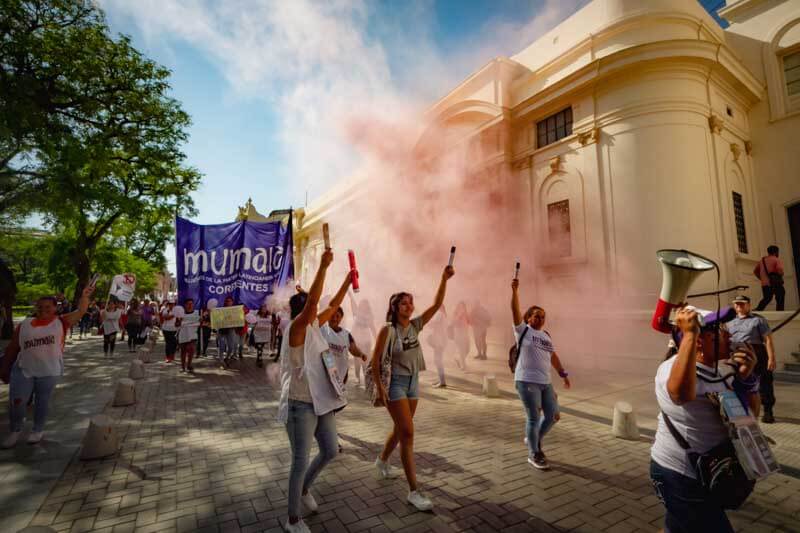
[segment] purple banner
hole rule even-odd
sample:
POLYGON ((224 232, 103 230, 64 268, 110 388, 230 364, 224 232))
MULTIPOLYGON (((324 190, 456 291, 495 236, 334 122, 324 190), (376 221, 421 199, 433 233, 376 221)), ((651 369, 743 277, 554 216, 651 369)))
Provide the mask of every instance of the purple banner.
POLYGON ((288 226, 284 227, 280 222, 259 223, 255 222, 240 222, 203 226, 179 217, 176 220, 176 273, 178 288, 178 304, 189 298, 194 299, 195 305, 205 307, 206 301, 215 298, 221 306, 226 296, 233 296, 235 304, 243 304, 251 309, 257 309, 275 289, 285 284, 294 277, 292 227, 290 214, 288 226))

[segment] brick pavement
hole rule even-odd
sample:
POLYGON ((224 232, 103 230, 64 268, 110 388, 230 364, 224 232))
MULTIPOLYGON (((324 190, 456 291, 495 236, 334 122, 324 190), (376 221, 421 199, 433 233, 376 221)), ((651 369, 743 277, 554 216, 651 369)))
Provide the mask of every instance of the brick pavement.
MULTIPOLYGON (((321 509, 307 521, 314 531, 654 531, 661 526, 663 510, 653 494, 647 475, 649 441, 632 442, 613 439, 606 424, 566 413, 545 441, 553 469, 547 473, 535 470, 525 463, 526 450, 522 440, 524 417, 519 403, 509 393, 498 399, 485 399, 470 379, 456 380, 456 390, 429 389, 432 371, 422 378, 421 404, 416 419, 416 445, 419 482, 437 505, 433 513, 416 513, 405 503, 406 487, 403 479, 380 481, 374 477, 372 464, 392 423, 384 410, 371 408, 359 393, 337 419, 344 452, 322 473, 313 490, 321 509)), ((123 408, 105 407, 105 412, 115 420, 123 442, 120 455, 108 460, 83 462, 74 457, 31 521, 31 525, 46 525, 57 531, 280 531, 281 520, 285 519, 289 452, 284 428, 274 420, 277 397, 263 370, 255 368, 252 357, 235 370, 219 371, 207 360, 199 359, 196 376, 178 374, 177 365, 150 364, 147 378, 137 383, 138 404, 123 408)), ((730 515, 739 531, 800 531, 800 480, 777 474, 760 484, 745 508, 730 515)))

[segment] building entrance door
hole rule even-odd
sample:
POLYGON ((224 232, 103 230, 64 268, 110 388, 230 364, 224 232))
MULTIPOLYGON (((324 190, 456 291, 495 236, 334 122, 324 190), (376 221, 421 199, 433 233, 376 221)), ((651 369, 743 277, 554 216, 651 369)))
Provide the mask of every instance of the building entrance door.
POLYGON ((800 203, 799 203, 787 208, 789 225, 793 254, 795 270, 795 277, 799 298, 800 296, 800 203))

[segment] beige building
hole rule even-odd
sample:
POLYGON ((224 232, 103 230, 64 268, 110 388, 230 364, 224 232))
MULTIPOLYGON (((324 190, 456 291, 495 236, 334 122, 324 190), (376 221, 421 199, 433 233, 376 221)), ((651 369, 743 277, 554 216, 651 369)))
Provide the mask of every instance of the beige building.
MULTIPOLYGON (((695 0, 595 0, 511 58, 496 58, 468 78, 430 108, 425 119, 430 127, 419 143, 430 148, 432 136, 443 153, 466 144, 473 158, 477 152, 486 189, 508 200, 508 218, 520 229, 524 264, 533 265, 523 282, 534 286, 536 303, 556 307, 553 330, 562 330, 562 348, 587 368, 614 367, 650 373, 664 351, 664 338, 647 329, 662 278, 654 253, 661 248, 687 248, 719 261, 722 287, 746 284, 756 302, 762 292, 752 272, 768 245, 778 244, 786 269, 786 309, 798 308, 798 272, 800 261, 800 2, 793 0, 738 0, 719 12, 732 24, 724 31, 695 0), (582 310, 580 326, 558 327, 558 318, 575 318, 557 303, 579 300, 590 286, 601 311, 582 310), (634 325, 639 334, 628 339, 614 324, 634 325)), ((333 211, 345 209, 359 188, 351 182, 334 189, 299 213, 297 247, 298 276, 303 282, 320 251, 319 226, 333 211)), ((800 342, 800 318, 776 335, 780 360, 787 361, 800 342)), ((507 346, 510 336, 504 320, 496 320, 493 335, 499 349, 507 346)), ((706 274, 697 284, 697 290, 714 290, 717 280, 706 274)), ((774 324, 789 314, 772 312, 766 314, 774 324)))

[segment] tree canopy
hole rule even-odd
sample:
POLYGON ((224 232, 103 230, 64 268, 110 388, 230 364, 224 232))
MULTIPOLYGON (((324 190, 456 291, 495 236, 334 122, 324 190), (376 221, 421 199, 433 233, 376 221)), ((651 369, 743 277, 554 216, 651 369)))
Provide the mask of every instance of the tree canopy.
POLYGON ((89 0, 0 0, 0 151, 0 223, 34 212, 40 213, 60 240, 78 294, 90 277, 97 253, 106 237, 135 257, 158 269, 165 265, 164 243, 172 237, 174 216, 195 213, 191 194, 199 186, 201 174, 187 164, 181 148, 188 138, 189 116, 169 93, 169 70, 145 57, 132 46, 128 36, 111 36, 102 12, 89 0))

